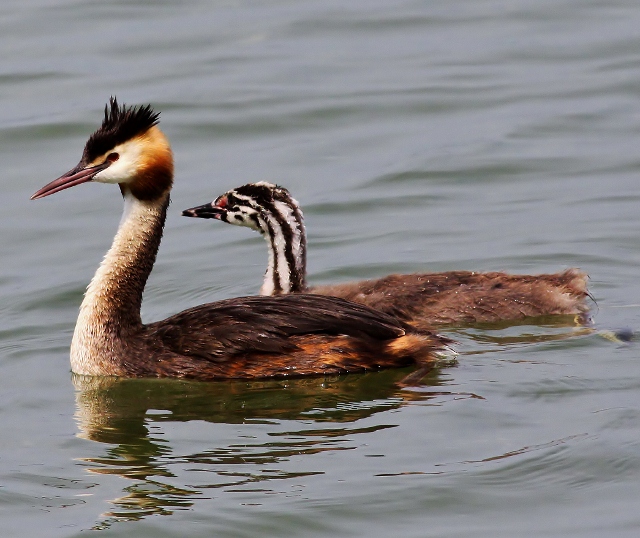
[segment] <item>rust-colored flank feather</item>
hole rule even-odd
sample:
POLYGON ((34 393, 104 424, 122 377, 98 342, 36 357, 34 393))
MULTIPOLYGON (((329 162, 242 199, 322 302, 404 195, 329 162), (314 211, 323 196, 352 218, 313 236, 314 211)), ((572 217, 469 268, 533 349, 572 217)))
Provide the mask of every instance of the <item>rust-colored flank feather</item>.
POLYGON ((343 284, 321 286, 309 288, 306 283, 306 235, 302 213, 298 203, 285 188, 265 182, 247 184, 227 192, 210 203, 185 210, 183 216, 211 218, 232 224, 248 227, 261 233, 266 240, 269 251, 269 261, 261 291, 264 295, 276 295, 302 292, 334 296, 363 304, 406 321, 417 327, 426 328, 438 325, 467 324, 522 320, 526 318, 553 315, 577 315, 583 317, 588 313, 587 274, 578 269, 570 269, 555 274, 517 275, 500 272, 486 272, 454 271, 438 273, 394 274, 382 278, 343 284))
POLYGON ((125 201, 125 211, 112 245, 88 287, 79 314, 71 345, 71 367, 76 374, 139 377, 174 377, 207 380, 334 374, 416 365, 420 373, 426 372, 448 348, 449 340, 426 330, 419 330, 392 316, 340 298, 309 294, 233 298, 192 308, 159 322, 143 325, 140 315, 143 290, 154 263, 161 239, 173 180, 173 159, 169 142, 157 125, 159 116, 149 107, 121 107, 113 97, 106 108, 103 125, 90 136, 78 165, 35 193, 31 198, 38 199, 88 181, 117 184, 125 201))

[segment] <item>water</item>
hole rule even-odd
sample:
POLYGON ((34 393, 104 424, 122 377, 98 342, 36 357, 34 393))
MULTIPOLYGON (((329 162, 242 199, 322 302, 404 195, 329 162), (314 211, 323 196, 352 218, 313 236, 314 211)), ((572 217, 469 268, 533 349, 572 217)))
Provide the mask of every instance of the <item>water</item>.
POLYGON ((0 65, 2 183, 0 253, 0 528, 2 536, 71 537, 99 528, 104 536, 487 536, 637 536, 640 526, 640 425, 638 345, 607 340, 606 331, 640 327, 639 157, 640 7, 632 1, 396 2, 99 2, 4 2, 0 11, 2 58, 0 65), (76 164, 87 135, 98 125, 104 104, 111 94, 128 103, 153 103, 175 150, 177 178, 163 245, 145 295, 143 319, 156 320, 201 302, 257 291, 267 257, 261 239, 246 230, 181 218, 179 212, 250 180, 269 180, 286 185, 303 204, 309 229, 311 283, 327 283, 400 271, 464 269, 543 273, 577 265, 590 272, 596 333, 582 330, 565 319, 447 331, 459 341, 459 365, 434 372, 418 390, 398 390, 394 384, 406 371, 323 379, 218 384, 74 379, 69 372, 68 349, 81 295, 110 242, 120 217, 121 200, 114 186, 87 185, 32 203, 31 193, 76 164))

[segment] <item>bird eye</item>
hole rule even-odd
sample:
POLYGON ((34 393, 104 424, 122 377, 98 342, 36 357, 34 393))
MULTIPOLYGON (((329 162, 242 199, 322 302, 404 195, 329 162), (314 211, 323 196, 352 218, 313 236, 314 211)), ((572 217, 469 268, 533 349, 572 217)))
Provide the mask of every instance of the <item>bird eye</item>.
POLYGON ((106 161, 110 162, 111 163, 117 161, 119 158, 119 154, 114 152, 115 153, 111 153, 106 157, 106 161))
POLYGON ((227 207, 228 206, 228 202, 227 197, 223 195, 216 200, 214 204, 217 207, 222 209, 227 207))

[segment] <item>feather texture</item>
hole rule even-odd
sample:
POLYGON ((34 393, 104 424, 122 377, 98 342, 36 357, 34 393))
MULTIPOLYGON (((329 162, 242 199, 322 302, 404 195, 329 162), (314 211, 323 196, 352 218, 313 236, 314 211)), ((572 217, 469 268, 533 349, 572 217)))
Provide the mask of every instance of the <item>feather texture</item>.
POLYGON ((569 269, 557 274, 517 275, 500 272, 486 272, 454 271, 437 273, 393 274, 381 278, 349 283, 308 288, 306 284, 306 235, 302 213, 298 203, 285 188, 265 182, 259 182, 232 189, 210 203, 183 211, 184 216, 211 218, 257 230, 265 237, 269 250, 269 263, 261 290, 266 295, 302 292, 334 296, 357 302, 404 320, 422 329, 444 324, 467 324, 503 321, 550 315, 575 315, 586 316, 588 309, 587 274, 577 269, 569 269))

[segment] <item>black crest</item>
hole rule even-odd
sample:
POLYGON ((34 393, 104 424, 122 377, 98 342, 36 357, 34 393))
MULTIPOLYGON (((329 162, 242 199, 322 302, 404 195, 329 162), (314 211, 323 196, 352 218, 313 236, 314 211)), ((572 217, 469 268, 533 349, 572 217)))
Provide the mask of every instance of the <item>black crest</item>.
POLYGON ((150 105, 134 107, 119 106, 116 97, 111 97, 105 108, 105 115, 101 127, 92 134, 86 143, 83 155, 83 162, 91 162, 97 157, 105 153, 116 146, 144 132, 159 122, 159 114, 152 110, 150 105))

